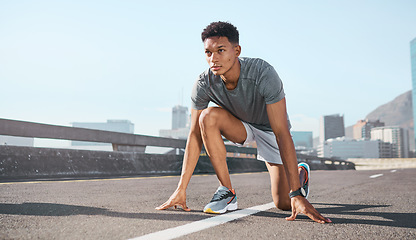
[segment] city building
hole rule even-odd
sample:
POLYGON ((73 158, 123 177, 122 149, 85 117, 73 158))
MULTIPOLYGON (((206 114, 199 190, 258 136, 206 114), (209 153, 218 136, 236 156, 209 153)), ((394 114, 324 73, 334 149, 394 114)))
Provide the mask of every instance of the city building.
POLYGON ((394 126, 390 127, 388 126, 386 127, 376 127, 371 130, 371 140, 380 140, 384 142, 392 144, 392 156, 390 157, 397 158, 409 158, 409 138, 408 131, 402 128, 394 126))
POLYGON ((379 121, 380 120, 375 121, 371 121, 367 119, 365 120, 359 120, 353 127, 353 138, 356 139, 371 139, 371 129, 375 127, 381 127, 386 125, 384 123, 379 121))
POLYGON ((327 140, 332 138, 343 137, 345 136, 344 117, 344 116, 339 114, 335 114, 333 115, 321 116, 320 123, 320 144, 322 144, 327 140))
POLYGON ((181 128, 179 129, 163 129, 159 130, 159 136, 162 137, 180 139, 187 139, 187 138, 189 134, 190 129, 188 128, 181 128))
POLYGON ((293 131, 291 132, 292 138, 296 148, 300 148, 309 149, 313 148, 313 132, 309 131, 293 131))
POLYGON ((172 108, 172 127, 173 131, 175 129, 185 128, 188 122, 188 108, 184 106, 177 105, 172 108))
POLYGON ((376 140, 362 139, 359 140, 355 139, 351 139, 344 137, 335 138, 329 139, 318 149, 318 157, 335 158, 347 159, 350 158, 386 158, 391 157, 391 143, 386 143, 380 140, 376 140))
POLYGON ((190 117, 188 114, 188 108, 184 106, 177 105, 172 108, 172 129, 163 129, 159 130, 159 136, 162 137, 181 139, 187 139, 190 129, 189 123, 190 121, 190 117))
MULTIPOLYGON (((413 110, 413 118, 415 129, 416 131, 416 38, 414 38, 410 43, 411 66, 412 84, 412 92, 413 110)), ((415 143, 416 144, 416 134, 413 135, 415 135, 415 139, 412 139, 415 143)))
MULTIPOLYGON (((72 127, 84 128, 92 129, 109 131, 127 133, 134 134, 134 124, 132 123, 128 120, 107 120, 107 122, 74 122, 72 123, 72 127)), ((72 146, 103 146, 110 145, 112 144, 102 143, 85 142, 79 141, 72 141, 72 146)))

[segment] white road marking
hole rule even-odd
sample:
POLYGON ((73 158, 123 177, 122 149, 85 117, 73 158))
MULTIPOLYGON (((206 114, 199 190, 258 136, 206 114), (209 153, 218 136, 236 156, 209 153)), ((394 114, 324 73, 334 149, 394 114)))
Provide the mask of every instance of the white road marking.
POLYGON ((383 176, 383 174, 375 174, 377 175, 373 175, 368 178, 375 178, 383 176))
POLYGON ((398 170, 391 170, 392 173, 396 172, 398 170))
POLYGON ((220 215, 202 220, 190 223, 180 226, 145 235, 138 237, 130 239, 132 240, 145 240, 155 239, 159 240, 163 239, 164 240, 177 238, 185 235, 199 231, 232 221, 241 218, 261 212, 275 207, 274 203, 273 202, 262 205, 260 205, 249 208, 236 211, 225 214, 220 215))

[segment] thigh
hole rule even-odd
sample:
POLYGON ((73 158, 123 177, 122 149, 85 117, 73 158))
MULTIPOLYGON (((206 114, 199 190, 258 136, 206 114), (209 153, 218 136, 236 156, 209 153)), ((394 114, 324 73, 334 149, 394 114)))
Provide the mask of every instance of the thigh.
POLYGON ((247 133, 242 121, 238 119, 226 110, 222 108, 218 107, 211 107, 203 111, 202 115, 208 115, 216 120, 216 124, 220 131, 222 136, 231 141, 237 143, 244 143, 247 137, 247 133))

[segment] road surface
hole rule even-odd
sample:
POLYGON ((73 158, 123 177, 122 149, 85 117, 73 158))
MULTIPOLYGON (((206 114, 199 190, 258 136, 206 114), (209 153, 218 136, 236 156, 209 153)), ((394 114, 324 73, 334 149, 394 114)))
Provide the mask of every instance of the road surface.
POLYGON ((313 222, 304 216, 299 216, 295 222, 289 222, 283 219, 291 213, 272 208, 268 173, 232 174, 232 181, 238 197, 239 210, 226 215, 209 215, 202 212, 203 207, 210 200, 218 185, 215 175, 198 175, 193 177, 187 191, 187 202, 192 211, 188 212, 173 209, 162 211, 153 210, 155 207, 166 201, 177 185, 179 176, 161 177, 134 177, 103 179, 83 179, 37 180, 21 182, 0 182, 0 239, 137 239, 141 238, 167 239, 174 237, 181 239, 331 239, 416 239, 416 169, 397 169, 393 170, 355 171, 312 171, 309 201, 325 216, 332 220, 333 224, 320 224, 313 222))

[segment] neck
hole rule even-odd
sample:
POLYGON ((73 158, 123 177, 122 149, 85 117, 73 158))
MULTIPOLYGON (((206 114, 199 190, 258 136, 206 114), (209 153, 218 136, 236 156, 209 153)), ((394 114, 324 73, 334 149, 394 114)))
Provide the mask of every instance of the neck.
POLYGON ((239 79, 241 67, 240 63, 238 59, 236 59, 236 61, 233 66, 228 72, 223 75, 220 76, 221 78, 224 82, 227 88, 227 89, 231 90, 235 88, 237 85, 239 79))

